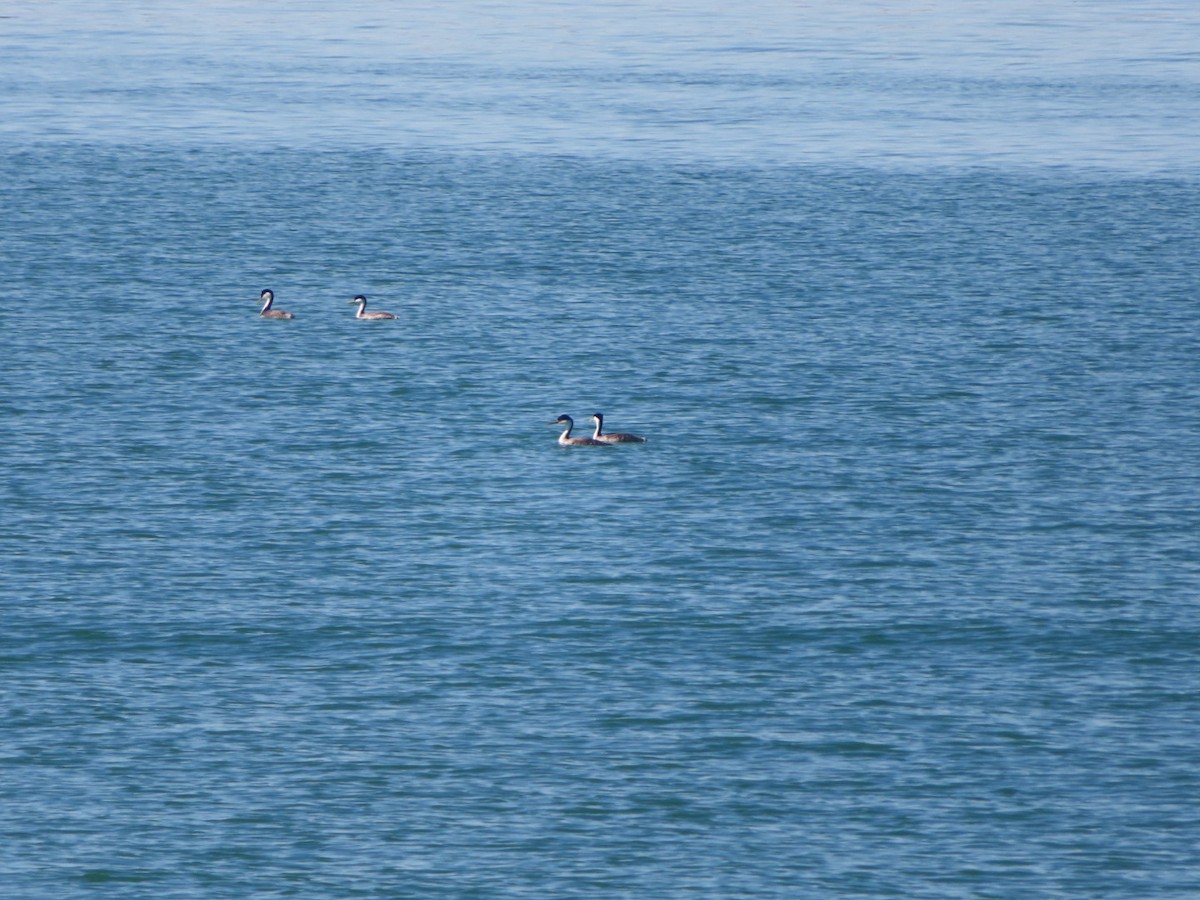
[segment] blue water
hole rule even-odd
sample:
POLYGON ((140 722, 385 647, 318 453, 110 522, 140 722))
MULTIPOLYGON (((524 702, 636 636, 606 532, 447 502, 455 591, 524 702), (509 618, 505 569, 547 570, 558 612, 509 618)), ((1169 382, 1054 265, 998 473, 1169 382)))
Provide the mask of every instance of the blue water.
POLYGON ((0 896, 7 898, 826 898, 1189 898, 1200 895, 1200 470, 1200 223, 1200 11, 1182 2, 1063 4, 680 3, 655 7, 613 2, 574 4, 12 3, 0 13, 0 896), (561 449, 549 421, 568 412, 585 431, 593 411, 648 444, 561 449), (255 299, 268 286, 295 321, 260 320, 255 299), (397 321, 357 322, 348 301, 360 292, 397 321))

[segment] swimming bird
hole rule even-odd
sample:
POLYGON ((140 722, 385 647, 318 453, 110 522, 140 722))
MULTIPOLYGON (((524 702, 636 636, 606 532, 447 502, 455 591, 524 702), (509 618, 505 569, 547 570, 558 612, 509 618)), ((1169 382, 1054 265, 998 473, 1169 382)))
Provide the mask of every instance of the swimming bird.
POLYGON ((558 444, 565 446, 606 446, 605 442, 596 440, 588 437, 572 437, 571 433, 574 423, 572 418, 568 415, 562 414, 550 424, 567 426, 558 439, 558 444))
POLYGON ((349 303, 355 303, 359 305, 356 315, 356 319, 385 320, 396 319, 395 315, 389 312, 379 311, 365 312, 367 301, 364 295, 358 295, 349 303))
POLYGON ((593 439, 599 442, 608 443, 622 443, 626 442, 635 443, 643 443, 648 440, 644 437, 630 433, 602 433, 603 421, 603 414, 598 412, 591 417, 595 422, 595 431, 593 435, 593 439))
POLYGON ((292 313, 285 311, 272 308, 274 297, 273 290, 266 289, 261 292, 259 300, 263 305, 260 311, 260 316, 265 318, 274 319, 293 319, 296 317, 292 313))

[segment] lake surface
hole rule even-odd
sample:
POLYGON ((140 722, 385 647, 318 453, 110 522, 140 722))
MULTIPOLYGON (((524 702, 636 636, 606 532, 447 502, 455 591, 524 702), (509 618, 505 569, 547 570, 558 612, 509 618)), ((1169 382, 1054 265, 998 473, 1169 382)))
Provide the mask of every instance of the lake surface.
POLYGON ((1200 893, 1200 470, 1200 119, 1200 10, 1187 3, 752 3, 489 4, 5 3, 0 10, 0 826, 0 895, 16 898, 827 898, 1190 898, 1200 893), (647 444, 562 449, 549 422, 566 412, 586 434, 594 411, 647 444), (360 292, 397 321, 358 322, 348 301, 360 292), (294 321, 257 317, 264 287, 294 321))

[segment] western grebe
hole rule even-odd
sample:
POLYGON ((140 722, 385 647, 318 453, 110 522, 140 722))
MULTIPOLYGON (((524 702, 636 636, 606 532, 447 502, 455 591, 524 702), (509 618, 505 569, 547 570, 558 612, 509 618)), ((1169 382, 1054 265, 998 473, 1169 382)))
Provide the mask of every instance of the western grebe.
POLYGON ((639 435, 628 433, 602 433, 603 421, 603 413, 595 413, 592 417, 596 424, 593 439, 599 442, 608 443, 621 443, 625 442, 638 443, 644 443, 647 439, 639 435))
POLYGON ((385 320, 389 320, 397 318, 394 314, 382 311, 377 311, 365 312, 367 301, 364 295, 357 295, 350 303, 358 304, 359 307, 356 313, 356 319, 385 320))
POLYGON ((569 416, 564 414, 560 416, 550 424, 557 425, 565 425, 566 427, 558 439, 558 444, 565 446, 607 446, 604 442, 587 437, 572 437, 571 432, 574 424, 573 419, 569 416))
POLYGON ((294 319, 295 317, 292 313, 285 311, 272 308, 274 297, 273 290, 266 289, 261 292, 259 300, 263 305, 260 311, 260 316, 265 318, 274 319, 294 319))

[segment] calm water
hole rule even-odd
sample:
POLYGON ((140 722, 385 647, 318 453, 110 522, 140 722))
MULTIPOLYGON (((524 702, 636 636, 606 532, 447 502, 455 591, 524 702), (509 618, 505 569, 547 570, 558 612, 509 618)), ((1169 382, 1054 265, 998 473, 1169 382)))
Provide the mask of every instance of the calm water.
POLYGON ((0 6, 0 722, 0 894, 7 898, 802 898, 1188 898, 1200 895, 1200 471, 1200 153, 1200 12, 1190 4, 756 3, 733 8, 700 0, 648 9, 629 2, 430 5, 10 3, 0 6), (647 445, 561 449, 549 420, 597 411, 647 445), (361 291, 397 322, 356 322, 347 300, 361 291), (266 286, 296 321, 263 321, 254 301, 266 286))

